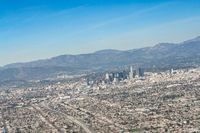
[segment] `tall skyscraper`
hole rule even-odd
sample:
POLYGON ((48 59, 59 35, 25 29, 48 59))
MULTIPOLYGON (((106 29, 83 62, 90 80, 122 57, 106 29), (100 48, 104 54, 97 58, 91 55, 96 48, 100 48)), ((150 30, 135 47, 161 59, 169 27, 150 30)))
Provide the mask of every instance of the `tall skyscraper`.
POLYGON ((144 77, 144 69, 142 68, 138 68, 137 72, 137 76, 140 77, 144 77))
POLYGON ((174 72, 173 68, 171 69, 170 70, 170 74, 174 74, 174 72))
POLYGON ((108 80, 110 79, 109 73, 106 73, 105 79, 108 80))
POLYGON ((133 79, 133 67, 132 66, 130 67, 129 78, 132 79, 133 79))
POLYGON ((88 77, 86 80, 87 86, 91 85, 90 84, 90 81, 88 77))

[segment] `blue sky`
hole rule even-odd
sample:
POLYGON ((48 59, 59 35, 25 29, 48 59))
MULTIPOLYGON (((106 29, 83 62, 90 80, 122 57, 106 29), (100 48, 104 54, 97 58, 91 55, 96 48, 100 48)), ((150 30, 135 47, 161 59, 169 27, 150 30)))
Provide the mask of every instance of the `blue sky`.
POLYGON ((123 50, 151 46, 161 42, 180 42, 200 35, 200 0, 0 0, 0 64, 1 66, 9 63, 31 61, 33 60, 47 58, 63 54, 76 54, 92 52, 103 49, 118 49, 123 50))

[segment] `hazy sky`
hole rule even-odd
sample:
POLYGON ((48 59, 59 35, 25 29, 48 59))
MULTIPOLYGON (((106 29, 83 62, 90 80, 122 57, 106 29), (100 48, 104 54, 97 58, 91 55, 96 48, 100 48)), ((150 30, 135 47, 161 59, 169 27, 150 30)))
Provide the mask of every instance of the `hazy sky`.
POLYGON ((103 49, 121 49, 123 50, 150 46, 160 42, 180 42, 200 35, 200 0, 0 0, 0 65, 4 65, 9 63, 29 61, 37 59, 41 59, 63 54, 76 54, 92 52, 103 49))

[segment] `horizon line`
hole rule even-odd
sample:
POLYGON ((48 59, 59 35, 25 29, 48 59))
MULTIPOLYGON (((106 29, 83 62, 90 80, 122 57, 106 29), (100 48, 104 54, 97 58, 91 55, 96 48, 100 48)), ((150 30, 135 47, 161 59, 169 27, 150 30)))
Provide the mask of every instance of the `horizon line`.
POLYGON ((33 62, 38 61, 46 60, 54 58, 61 56, 66 56, 66 55, 70 56, 74 56, 83 55, 92 54, 103 51, 110 50, 123 52, 124 51, 135 50, 145 48, 154 47, 159 44, 167 44, 171 43, 169 44, 174 44, 174 45, 183 43, 187 41, 194 40, 192 39, 200 38, 200 35, 196 35, 198 36, 185 40, 182 41, 177 43, 171 42, 162 42, 152 45, 153 46, 142 47, 130 49, 111 49, 113 48, 109 49, 110 48, 106 49, 100 49, 98 50, 85 53, 69 54, 65 53, 67 54, 62 54, 49 57, 45 58, 46 57, 42 58, 42 57, 38 59, 35 59, 27 61, 21 61, 8 63, 4 65, 0 65, 0 68, 6 67, 7 65, 16 64, 21 64, 33 62))

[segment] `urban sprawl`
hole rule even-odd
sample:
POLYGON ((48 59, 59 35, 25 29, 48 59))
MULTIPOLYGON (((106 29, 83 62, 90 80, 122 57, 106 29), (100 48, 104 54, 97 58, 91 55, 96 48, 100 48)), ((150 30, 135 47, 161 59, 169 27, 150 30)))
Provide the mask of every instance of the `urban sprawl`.
POLYGON ((159 72, 148 72, 141 68, 134 70, 131 66, 129 71, 117 72, 108 72, 104 73, 100 76, 93 78, 93 76, 84 76, 80 77, 75 80, 58 81, 52 84, 39 84, 39 81, 35 81, 36 86, 28 87, 16 87, 7 89, 3 88, 0 89, 0 129, 2 133, 88 133, 131 133, 135 132, 148 133, 172 133, 200 133, 200 68, 198 68, 171 70, 159 72))

